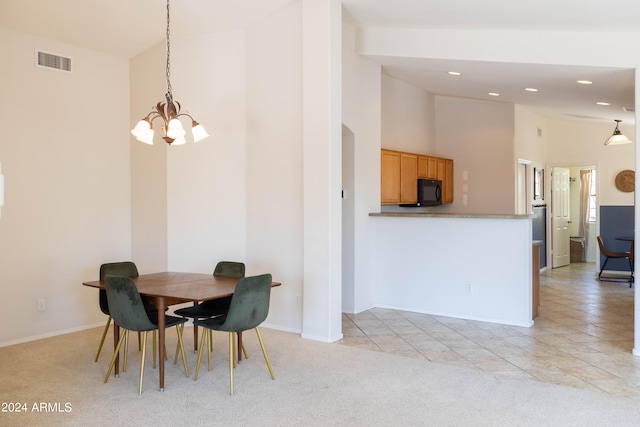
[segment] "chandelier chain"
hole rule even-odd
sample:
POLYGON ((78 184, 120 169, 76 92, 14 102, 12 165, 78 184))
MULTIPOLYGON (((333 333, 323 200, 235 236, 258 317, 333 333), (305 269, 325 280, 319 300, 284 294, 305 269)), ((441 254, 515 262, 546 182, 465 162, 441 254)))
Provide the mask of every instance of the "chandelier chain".
POLYGON ((167 18, 166 41, 166 56, 167 54, 166 63, 166 71, 167 91, 166 96, 167 102, 173 102, 172 91, 170 80, 170 4, 169 0, 167 0, 167 18))

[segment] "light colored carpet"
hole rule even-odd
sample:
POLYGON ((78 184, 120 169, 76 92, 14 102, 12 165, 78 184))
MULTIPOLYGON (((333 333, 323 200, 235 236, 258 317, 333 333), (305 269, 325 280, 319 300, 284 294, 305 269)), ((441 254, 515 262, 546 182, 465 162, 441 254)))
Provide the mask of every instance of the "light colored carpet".
MULTIPOLYGON (((295 334, 263 329, 263 335, 276 377, 275 381, 271 380, 253 330, 245 334, 245 342, 250 358, 242 362, 235 372, 235 395, 230 397, 226 334, 214 334, 214 370, 208 373, 205 359, 197 382, 193 380, 196 356, 191 350, 188 355, 191 378, 185 378, 181 364, 166 363, 165 393, 159 392, 157 370, 152 369, 150 350, 142 396, 137 395, 140 355, 134 342, 129 351, 129 371, 102 384, 111 354, 111 340, 107 341, 99 362, 93 362, 101 330, 98 328, 0 349, 0 395, 4 411, 9 403, 27 403, 27 413, 0 412, 0 426, 25 425, 112 425, 145 426, 150 425, 335 426, 345 425, 366 426, 406 425, 411 426, 630 426, 640 423, 640 407, 637 400, 444 365, 335 344, 319 343, 302 339, 295 334), (42 402, 63 412, 35 412, 32 406, 42 402)), ((167 332, 169 354, 173 354, 176 338, 173 329, 167 332)), ((186 328, 186 345, 192 346, 191 330, 186 328)))

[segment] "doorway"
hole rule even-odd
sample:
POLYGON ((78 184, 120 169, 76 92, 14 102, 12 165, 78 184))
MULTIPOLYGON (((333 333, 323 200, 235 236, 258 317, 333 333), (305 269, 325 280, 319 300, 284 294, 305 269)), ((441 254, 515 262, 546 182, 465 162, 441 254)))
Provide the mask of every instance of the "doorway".
POLYGON ((578 262, 597 262, 597 249, 596 238, 599 228, 597 176, 596 164, 588 164, 576 165, 555 165, 548 168, 550 176, 548 182, 550 182, 551 202, 549 218, 549 247, 548 262, 553 268, 557 268, 578 262))

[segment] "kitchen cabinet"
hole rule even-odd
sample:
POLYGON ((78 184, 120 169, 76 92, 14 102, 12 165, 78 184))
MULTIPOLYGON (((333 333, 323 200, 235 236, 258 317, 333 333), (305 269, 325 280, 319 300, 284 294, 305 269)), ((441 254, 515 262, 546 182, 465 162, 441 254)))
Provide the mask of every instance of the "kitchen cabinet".
POLYGON ((437 179, 437 158, 432 156, 418 155, 418 178, 433 179, 437 179))
POLYGON ((454 185, 453 164, 453 160, 449 159, 445 159, 445 173, 443 181, 443 189, 442 203, 452 203, 454 199, 453 195, 454 193, 454 185))
POLYGON ((400 155, 401 162, 400 167, 400 203, 406 203, 408 204, 417 202, 417 189, 418 167, 418 157, 416 154, 402 153, 400 155))
POLYGON ((393 151, 382 149, 381 156, 381 204, 396 204, 400 203, 400 168, 401 164, 400 157, 400 152, 393 151))
POLYGON ((420 154, 396 151, 395 150, 381 149, 381 204, 411 204, 417 202, 417 178, 438 179, 442 181, 443 203, 453 203, 453 160, 420 154))

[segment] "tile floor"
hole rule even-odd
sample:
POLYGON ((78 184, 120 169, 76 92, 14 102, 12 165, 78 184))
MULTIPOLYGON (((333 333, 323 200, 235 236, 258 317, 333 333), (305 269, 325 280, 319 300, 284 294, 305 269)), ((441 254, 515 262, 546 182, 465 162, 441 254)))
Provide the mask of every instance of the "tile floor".
POLYGON ((594 263, 583 263, 546 271, 541 274, 541 302, 540 313, 532 328, 510 326, 386 309, 372 309, 356 315, 343 315, 343 344, 449 364, 509 375, 640 399, 640 357, 632 356, 634 291, 626 282, 598 282, 594 263))

